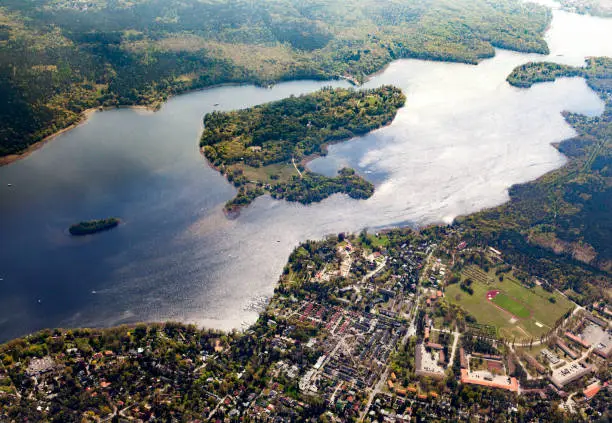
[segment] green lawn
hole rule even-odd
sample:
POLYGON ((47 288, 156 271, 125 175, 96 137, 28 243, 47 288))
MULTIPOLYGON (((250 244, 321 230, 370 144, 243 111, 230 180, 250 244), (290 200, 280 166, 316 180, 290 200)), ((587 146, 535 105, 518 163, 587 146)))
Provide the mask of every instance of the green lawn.
MULTIPOLYGON (((546 333, 555 326, 556 321, 573 306, 571 302, 557 292, 550 293, 537 286, 531 289, 524 286, 510 274, 505 274, 502 282, 495 276, 493 268, 489 273, 488 283, 481 282, 486 278, 473 279, 471 287, 474 291, 473 296, 461 290, 459 284, 450 285, 446 287, 445 296, 446 301, 459 305, 475 318, 480 323, 496 326, 499 335, 511 339, 515 338, 517 341, 521 339, 537 338, 546 333), (501 290, 493 302, 486 299, 486 293, 491 290, 501 290), (555 298, 555 303, 548 301, 551 297, 555 298), (499 310, 498 306, 508 311, 499 310), (516 316, 518 320, 512 318, 516 316)), ((462 275, 462 279, 473 276, 475 269, 472 265, 467 272, 462 275)))
POLYGON ((369 237, 371 241, 371 245, 373 248, 382 247, 388 247, 389 245, 389 239, 387 235, 383 234, 379 234, 378 236, 373 235, 369 237))
POLYGON ((531 315, 528 309, 527 309, 521 304, 510 297, 506 294, 500 292, 493 300, 494 303, 513 314, 515 316, 521 318, 527 318, 531 315))
POLYGON ((277 183, 285 183, 289 181, 292 176, 298 176, 298 173, 293 165, 285 163, 272 164, 267 166, 253 167, 239 163, 233 166, 234 168, 243 170, 245 177, 249 180, 261 181, 264 183, 272 184, 277 183), (273 175, 277 177, 277 179, 273 179, 273 175))

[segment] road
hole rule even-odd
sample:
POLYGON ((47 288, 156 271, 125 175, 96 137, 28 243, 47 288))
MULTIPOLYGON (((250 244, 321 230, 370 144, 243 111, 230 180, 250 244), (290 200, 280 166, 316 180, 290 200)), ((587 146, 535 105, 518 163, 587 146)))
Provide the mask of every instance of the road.
POLYGON ((370 394, 368 400, 359 420, 362 423, 364 419, 372 404, 373 400, 377 394, 381 392, 383 388, 385 383, 389 377, 390 367, 388 364, 381 377, 375 387, 370 394))
MULTIPOLYGON (((388 362, 386 368, 378 382, 370 393, 365 407, 359 419, 360 423, 364 420, 366 415, 370 408, 375 396, 383 390, 385 384, 389 377, 390 369, 388 362)), ((408 325, 406 333, 401 342, 401 346, 403 347, 407 344, 409 337, 416 335, 416 319, 418 312, 421 291, 419 288, 414 300, 416 305, 413 310, 413 315, 411 323, 408 325)), ((421 275, 421 279, 423 279, 427 273, 427 269, 429 266, 431 258, 438 245, 433 244, 432 248, 425 261, 426 264, 423 267, 421 275)), ((386 260, 372 272, 364 277, 363 281, 370 277, 382 269, 386 263, 386 260)), ((457 341, 459 337, 455 337, 457 341)))
POLYGON ((379 272, 385 267, 386 263, 386 258, 384 258, 378 265, 375 269, 368 273, 363 277, 361 282, 364 283, 371 277, 378 273, 379 272))
MULTIPOLYGON (((360 423, 364 420, 366 415, 370 408, 375 396, 383 390, 385 384, 389 377, 390 369, 390 365, 387 364, 386 368, 375 387, 370 393, 365 407, 359 419, 360 423)), ((413 311, 413 315, 411 323, 408 326, 405 336, 402 338, 401 345, 403 348, 407 343, 409 338, 416 334, 416 318, 418 314, 418 309, 420 297, 418 293, 415 297, 415 303, 416 305, 413 311)), ((384 267, 385 262, 383 265, 373 271, 375 273, 384 267)), ((428 262, 433 252, 432 250, 427 259, 428 262)))
MULTIPOLYGON (((512 345, 513 349, 515 347, 525 347, 536 346, 541 344, 547 342, 546 338, 541 341, 542 340, 536 340, 532 342, 516 343, 512 345)), ((571 318, 581 310, 585 309, 581 306, 575 303, 572 303, 576 306, 575 307, 571 314, 559 325, 554 329, 556 329, 565 326, 571 318)))

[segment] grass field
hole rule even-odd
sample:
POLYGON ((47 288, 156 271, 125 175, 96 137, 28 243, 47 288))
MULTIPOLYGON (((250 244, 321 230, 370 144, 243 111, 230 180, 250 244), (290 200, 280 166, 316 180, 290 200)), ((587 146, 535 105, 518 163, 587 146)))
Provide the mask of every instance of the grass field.
POLYGON ((499 293, 501 294, 496 295, 492 301, 496 304, 509 312, 515 316, 522 319, 530 317, 530 312, 523 305, 507 295, 503 293, 499 293))
POLYGON ((256 168, 242 164, 237 164, 232 167, 243 170, 245 177, 250 180, 260 181, 271 184, 288 182, 292 176, 299 176, 293 165, 284 163, 277 164, 273 164, 256 168), (276 179, 271 178, 274 174, 278 178, 276 179))
POLYGON ((507 339, 526 340, 530 338, 537 338, 550 330, 564 313, 572 308, 572 303, 557 292, 550 293, 537 286, 531 289, 524 286, 510 274, 506 274, 501 282, 495 276, 493 268, 485 277, 486 272, 475 270, 473 266, 469 266, 467 272, 462 274, 462 280, 470 277, 473 281, 471 286, 474 291, 473 296, 461 290, 459 284, 448 285, 445 294, 446 301, 459 305, 475 318, 479 323, 491 325, 496 327, 499 335, 507 339), (500 293, 491 301, 487 300, 487 292, 498 289, 500 293), (556 299, 554 303, 548 300, 552 297, 556 299), (481 276, 477 278, 473 277, 477 273, 481 276))

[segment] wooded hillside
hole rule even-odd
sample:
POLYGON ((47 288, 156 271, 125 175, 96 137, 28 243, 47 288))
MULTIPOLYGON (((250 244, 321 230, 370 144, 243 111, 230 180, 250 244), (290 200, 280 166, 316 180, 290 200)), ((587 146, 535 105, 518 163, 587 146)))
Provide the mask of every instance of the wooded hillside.
POLYGON ((266 84, 289 79, 346 77, 360 81, 394 59, 408 57, 475 63, 494 54, 494 46, 523 51, 545 53, 548 47, 541 36, 551 18, 547 9, 515 0, 381 0, 348 0, 340 2, 328 0, 269 0, 265 1, 227 0, 92 0, 87 2, 71 0, 3 0, 0 6, 0 93, 3 100, 0 110, 0 156, 22 151, 29 145, 79 120, 81 111, 92 107, 122 105, 159 105, 169 95, 225 82, 248 82, 266 84))

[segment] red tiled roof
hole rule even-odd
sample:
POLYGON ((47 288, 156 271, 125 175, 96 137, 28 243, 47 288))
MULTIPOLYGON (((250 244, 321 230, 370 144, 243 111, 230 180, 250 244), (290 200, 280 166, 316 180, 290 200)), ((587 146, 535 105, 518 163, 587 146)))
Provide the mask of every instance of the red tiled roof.
POLYGON ((427 347, 438 350, 443 350, 443 346, 439 344, 430 342, 429 341, 426 345, 426 347, 427 347))
POLYGON ((601 386, 598 381, 586 387, 583 392, 588 401, 589 400, 595 396, 601 389, 601 386))
POLYGON ((590 346, 590 344, 584 340, 573 334, 569 332, 566 332, 565 335, 567 338, 581 345, 581 346, 585 348, 589 348, 590 346))

